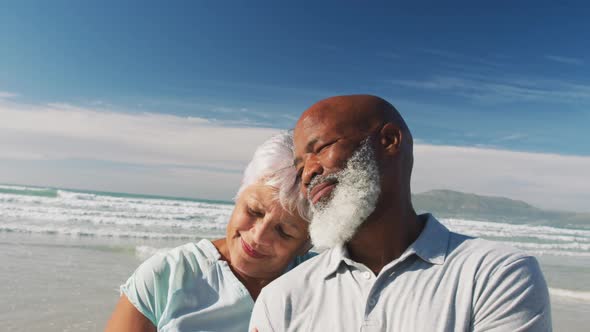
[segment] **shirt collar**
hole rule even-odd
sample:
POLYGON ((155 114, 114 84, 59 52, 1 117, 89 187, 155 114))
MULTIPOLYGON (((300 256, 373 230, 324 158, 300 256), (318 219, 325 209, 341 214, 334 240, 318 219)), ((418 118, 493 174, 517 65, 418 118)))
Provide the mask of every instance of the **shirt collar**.
POLYGON ((220 260, 221 260, 221 256, 218 250, 215 246, 210 240, 206 239, 201 239, 197 244, 202 250, 202 251, 206 256, 209 261, 214 262, 220 260))
POLYGON ((324 277, 327 278, 331 275, 336 272, 342 262, 349 257, 348 252, 345 245, 343 245, 330 249, 328 256, 328 263, 325 272, 324 277))
POLYGON ((413 250, 422 260, 439 265, 444 263, 447 253, 450 234, 449 230, 430 214, 429 213, 418 216, 422 218, 426 219, 426 225, 417 239, 406 251, 413 250))
MULTIPOLYGON (((414 253, 423 260, 433 264, 439 265, 443 264, 446 258, 450 233, 448 229, 429 213, 418 216, 419 218, 426 221, 424 228, 418 238, 406 250, 399 258, 403 260, 414 253)), ((326 278, 336 272, 342 262, 351 264, 348 252, 345 245, 330 249, 327 265, 324 276, 326 278)))

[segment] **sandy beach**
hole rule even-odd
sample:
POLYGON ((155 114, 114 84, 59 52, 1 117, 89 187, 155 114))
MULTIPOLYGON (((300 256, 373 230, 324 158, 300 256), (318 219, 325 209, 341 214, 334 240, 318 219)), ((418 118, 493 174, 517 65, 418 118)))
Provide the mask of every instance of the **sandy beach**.
MULTIPOLYGON (((181 243, 177 241, 164 241, 85 239, 54 236, 48 237, 26 234, 12 234, 0 233, 0 248, 3 253, 0 264, 5 267, 0 273, 0 291, 3 295, 0 304, 0 318, 6 331, 57 331, 101 331, 105 324, 118 298, 118 286, 130 275, 146 254, 134 249, 147 245, 156 245, 162 248, 174 246, 181 243)), ((552 295, 552 306, 554 331, 585 331, 590 321, 590 303, 587 299, 552 295)), ((556 279, 561 272, 543 266, 549 281, 556 279)))

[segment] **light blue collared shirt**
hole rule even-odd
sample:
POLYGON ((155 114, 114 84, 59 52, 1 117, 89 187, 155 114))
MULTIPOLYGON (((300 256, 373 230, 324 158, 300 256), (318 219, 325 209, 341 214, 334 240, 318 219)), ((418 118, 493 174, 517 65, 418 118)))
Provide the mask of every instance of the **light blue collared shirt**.
MULTIPOLYGON (((223 260, 214 245, 208 240, 202 240, 197 243, 188 243, 164 253, 156 254, 144 262, 140 266, 121 288, 121 292, 126 295, 130 302, 157 327, 158 331, 247 331, 250 318, 254 303, 248 291, 232 272, 227 262, 223 260)), ((299 259, 303 260, 316 254, 309 254, 299 259)))
POLYGON ((390 262, 376 275, 366 266, 350 259, 344 246, 329 250, 302 264, 265 287, 256 302, 249 329, 256 327, 260 332, 279 331, 525 331, 548 331, 552 329, 548 289, 536 258, 515 249, 492 242, 451 232, 430 214, 419 216, 427 222, 420 236, 400 257, 390 262))

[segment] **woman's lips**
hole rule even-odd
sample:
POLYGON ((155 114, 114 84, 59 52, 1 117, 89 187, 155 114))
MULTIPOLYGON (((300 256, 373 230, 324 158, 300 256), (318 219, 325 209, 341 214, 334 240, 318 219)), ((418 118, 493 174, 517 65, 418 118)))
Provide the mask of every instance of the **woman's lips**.
POLYGON ((314 205, 315 204, 323 197, 330 194, 335 187, 336 184, 333 182, 325 182, 318 185, 312 189, 311 194, 311 201, 314 205))
POLYGON ((254 249, 245 241, 241 238, 240 238, 243 250, 251 257, 254 258, 262 258, 267 256, 258 252, 254 249))

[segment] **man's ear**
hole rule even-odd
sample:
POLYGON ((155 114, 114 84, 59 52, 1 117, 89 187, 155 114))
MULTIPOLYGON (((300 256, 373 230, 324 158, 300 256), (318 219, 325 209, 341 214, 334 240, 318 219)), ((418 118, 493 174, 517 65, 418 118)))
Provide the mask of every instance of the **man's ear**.
POLYGON ((386 123, 382 128, 380 132, 380 143, 383 148, 387 153, 396 154, 401 148, 401 144, 403 137, 402 131, 398 127, 392 123, 386 123))

